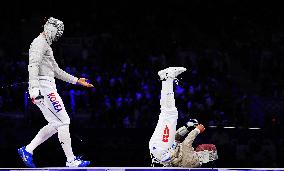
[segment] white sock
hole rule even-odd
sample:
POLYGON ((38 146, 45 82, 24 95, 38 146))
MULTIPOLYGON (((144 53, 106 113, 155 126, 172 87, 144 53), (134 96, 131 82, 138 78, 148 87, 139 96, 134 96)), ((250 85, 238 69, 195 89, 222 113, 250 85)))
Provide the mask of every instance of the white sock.
POLYGON ((49 138, 57 132, 57 131, 54 127, 50 125, 47 125, 42 128, 31 142, 30 144, 26 146, 26 151, 32 154, 33 154, 34 149, 49 138))
POLYGON ((168 108, 170 109, 175 107, 175 102, 173 88, 173 80, 172 78, 168 78, 164 81, 162 81, 161 97, 160 102, 161 108, 168 108))
POLYGON ((63 125, 58 128, 58 137, 64 152, 68 162, 69 162, 73 161, 75 157, 72 150, 71 143, 71 139, 69 129, 69 125, 63 125))

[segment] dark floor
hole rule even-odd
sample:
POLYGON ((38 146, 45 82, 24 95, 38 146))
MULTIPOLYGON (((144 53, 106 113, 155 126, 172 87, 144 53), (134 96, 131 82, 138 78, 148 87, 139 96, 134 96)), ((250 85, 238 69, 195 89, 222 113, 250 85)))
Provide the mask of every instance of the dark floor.
MULTIPOLYGON (((79 125, 78 122, 73 121, 71 125, 71 137, 75 155, 82 155, 83 159, 87 159, 92 161, 91 167, 151 167, 151 162, 148 147, 148 142, 154 129, 106 129, 92 128, 91 125, 79 125)), ((218 150, 219 159, 214 163, 203 166, 208 167, 230 168, 235 167, 261 167, 265 168, 276 167, 284 167, 283 162, 283 154, 284 150, 282 145, 284 141, 283 134, 275 128, 256 130, 250 130, 245 128, 241 129, 207 128, 204 134, 199 135, 194 143, 194 146, 205 143, 211 143, 215 144, 218 150)), ((37 131, 45 124, 32 122, 28 125, 25 119, 14 119, 0 118, 0 138, 0 153, 1 151, 0 164, 0 168, 11 167, 24 167, 21 160, 17 155, 17 148, 22 146, 28 144, 37 133, 37 131)), ((34 151, 34 160, 38 167, 63 167, 65 164, 65 157, 56 135, 55 135, 34 151)))

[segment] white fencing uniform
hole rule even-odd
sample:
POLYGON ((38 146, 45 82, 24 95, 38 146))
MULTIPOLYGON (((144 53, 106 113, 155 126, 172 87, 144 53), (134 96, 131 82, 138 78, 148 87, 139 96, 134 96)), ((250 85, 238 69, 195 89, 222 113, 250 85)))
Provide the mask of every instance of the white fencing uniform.
POLYGON ((29 75, 29 91, 30 97, 34 100, 35 104, 39 107, 48 123, 47 125, 43 127, 28 145, 23 147, 18 150, 21 158, 23 158, 25 165, 35 167, 32 161, 32 155, 34 150, 41 144, 57 132, 58 134, 58 138, 67 159, 66 166, 71 167, 84 167, 89 165, 90 161, 84 161, 79 158, 74 156, 71 144, 71 139, 69 129, 70 119, 66 111, 61 98, 57 92, 56 86, 54 77, 76 85, 78 78, 71 75, 60 69, 54 58, 52 50, 50 46, 52 42, 58 40, 62 35, 64 30, 64 26, 63 22, 57 19, 50 17, 44 26, 44 32, 32 41, 29 51, 29 63, 28 67, 29 75), (24 159, 28 156, 29 161, 24 159))
MULTIPOLYGON (((160 98, 161 111, 157 125, 153 134, 149 142, 149 147, 152 159, 152 163, 159 163, 165 166, 172 167, 184 167, 188 168, 195 167, 200 167, 202 163, 207 163, 207 162, 216 160, 218 158, 217 153, 216 147, 212 144, 204 144, 199 146, 196 152, 192 146, 192 143, 200 132, 200 131, 197 127, 189 133, 186 137, 182 143, 174 140, 179 137, 184 136, 189 132, 186 126, 176 130, 178 116, 178 112, 175 103, 173 88, 173 82, 175 77, 186 70, 186 68, 180 67, 169 67, 169 68, 159 71, 158 74, 162 80, 161 99, 160 98)), ((192 122, 192 127, 194 124, 192 122)))
POLYGON ((62 100, 57 91, 54 78, 53 78, 46 76, 40 76, 39 79, 40 86, 40 90, 41 92, 44 97, 43 102, 35 104, 39 107, 48 123, 52 125, 53 127, 58 128, 58 127, 63 125, 70 124, 70 119, 66 111, 62 100))
POLYGON ((42 112, 46 120, 51 124, 56 127, 66 124, 70 124, 70 120, 63 103, 61 97, 58 95, 55 83, 54 77, 73 84, 76 84, 78 78, 71 75, 60 69, 53 56, 53 52, 44 35, 40 34, 32 43, 30 47, 29 54, 29 64, 28 68, 29 72, 29 90, 39 90, 44 97, 43 103, 37 103, 37 107, 38 106, 42 112))
POLYGON ((161 108, 161 113, 160 113, 158 122, 154 132, 149 142, 149 146, 150 152, 154 157, 157 161, 162 163, 170 161, 171 157, 171 155, 169 151, 170 148, 174 146, 178 114, 177 108, 175 106, 175 102, 173 88, 173 79, 170 78, 162 82, 161 98, 160 102, 161 108))

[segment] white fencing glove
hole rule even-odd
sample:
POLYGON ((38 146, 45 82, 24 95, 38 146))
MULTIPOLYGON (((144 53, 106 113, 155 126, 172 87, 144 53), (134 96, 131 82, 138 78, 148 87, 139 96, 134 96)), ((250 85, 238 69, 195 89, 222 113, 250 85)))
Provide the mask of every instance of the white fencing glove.
POLYGON ((198 125, 198 121, 195 119, 190 119, 186 124, 187 127, 189 128, 190 127, 194 127, 192 126, 196 127, 198 125))
POLYGON ((31 98, 33 103, 36 104, 40 102, 42 102, 42 101, 44 98, 44 96, 42 96, 40 90, 38 88, 34 88, 30 90, 29 89, 30 98, 31 98))

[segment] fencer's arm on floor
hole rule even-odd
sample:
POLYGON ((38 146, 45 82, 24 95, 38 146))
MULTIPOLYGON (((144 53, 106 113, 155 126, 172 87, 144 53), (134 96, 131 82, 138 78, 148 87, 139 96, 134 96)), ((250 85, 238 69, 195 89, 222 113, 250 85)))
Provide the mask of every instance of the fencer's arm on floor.
POLYGON ((31 45, 29 51, 29 63, 28 67, 29 77, 29 93, 31 98, 34 99, 39 96, 39 66, 42 60, 42 57, 45 50, 45 46, 44 42, 43 42, 38 39, 36 39, 31 45))

